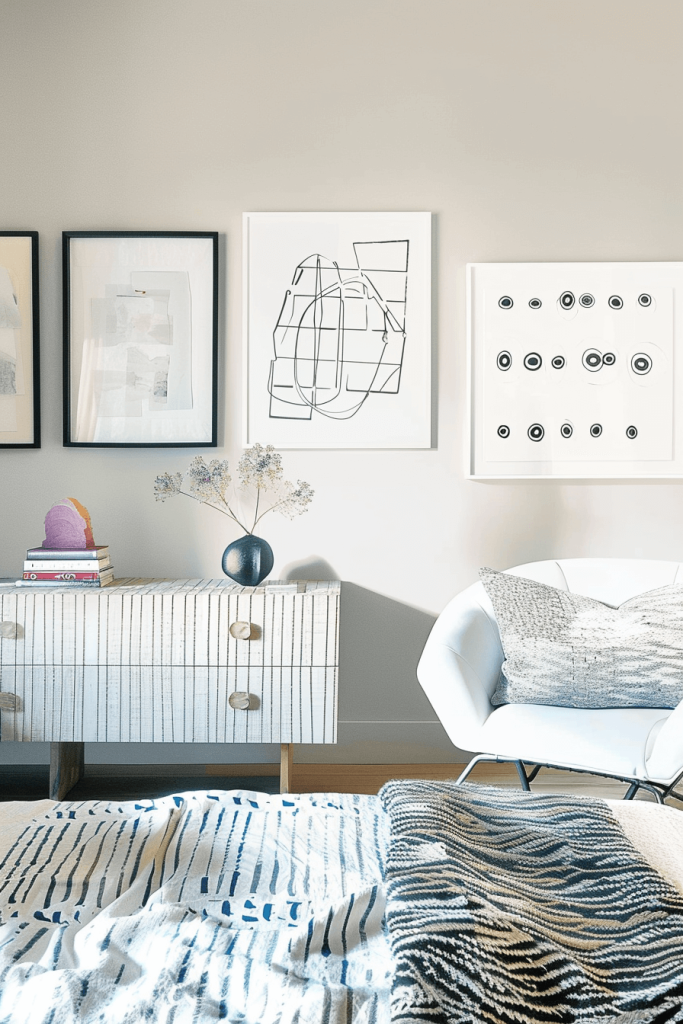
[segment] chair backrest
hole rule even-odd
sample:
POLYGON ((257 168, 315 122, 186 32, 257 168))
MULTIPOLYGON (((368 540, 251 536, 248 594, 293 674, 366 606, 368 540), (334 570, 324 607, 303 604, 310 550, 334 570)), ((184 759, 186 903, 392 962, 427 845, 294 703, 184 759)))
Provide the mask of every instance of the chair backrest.
MULTIPOLYGON (((599 600, 616 607, 637 594, 676 582, 683 582, 683 564, 676 562, 611 558, 582 558, 540 561, 512 567, 506 572, 599 600)), ((427 643, 442 643, 463 659, 473 670, 489 697, 495 689, 504 657, 493 607, 481 583, 476 583, 459 594, 449 603, 439 617, 427 643)))
POLYGON ((617 606, 638 594, 677 582, 683 582, 683 566, 677 562, 612 558, 579 558, 533 562, 510 568, 507 572, 551 585, 560 589, 588 596, 613 606, 617 606))

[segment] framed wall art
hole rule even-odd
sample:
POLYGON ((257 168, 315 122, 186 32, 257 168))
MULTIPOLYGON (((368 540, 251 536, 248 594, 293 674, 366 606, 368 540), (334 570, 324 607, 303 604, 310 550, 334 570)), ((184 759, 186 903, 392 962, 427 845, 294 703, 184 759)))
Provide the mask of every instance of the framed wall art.
POLYGON ((95 447, 182 447, 217 446, 217 232, 63 232, 64 298, 64 445, 95 447))
POLYGON ((38 253, 38 233, 31 231, 0 231, 0 448, 40 448, 39 324, 38 253))
POLYGON ((353 449, 358 448, 429 448, 431 444, 431 215, 427 213, 249 213, 244 215, 245 444, 270 442, 279 448, 353 449))
POLYGON ((683 263, 472 264, 468 268, 468 310, 471 368, 471 431, 470 476, 485 478, 659 478, 683 476, 683 418, 674 411, 683 407, 683 325, 674 312, 683 300, 683 263))

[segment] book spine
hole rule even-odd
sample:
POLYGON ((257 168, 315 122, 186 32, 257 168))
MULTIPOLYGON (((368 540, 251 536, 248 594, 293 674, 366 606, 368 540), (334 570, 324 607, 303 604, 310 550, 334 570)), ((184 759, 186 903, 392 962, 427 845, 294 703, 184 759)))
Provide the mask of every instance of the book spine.
POLYGON ((30 572, 102 572, 112 567, 109 559, 95 562, 91 560, 78 560, 68 561, 31 559, 33 560, 24 560, 23 573, 30 572))
POLYGON ((31 572, 23 571, 23 580, 84 581, 98 581, 102 579, 113 577, 113 572, 106 572, 101 574, 97 571, 93 572, 75 572, 71 571, 59 572, 31 572))
POLYGON ((79 560, 84 559, 94 559, 98 560, 108 556, 109 551, 107 546, 100 546, 92 549, 52 549, 39 547, 28 549, 26 555, 27 559, 79 560))
POLYGON ((113 580, 83 581, 76 581, 72 580, 68 581, 52 580, 48 581, 42 580, 22 580, 16 580, 15 586, 19 587, 40 588, 44 587, 65 588, 82 588, 87 589, 96 588, 100 588, 109 584, 113 580))

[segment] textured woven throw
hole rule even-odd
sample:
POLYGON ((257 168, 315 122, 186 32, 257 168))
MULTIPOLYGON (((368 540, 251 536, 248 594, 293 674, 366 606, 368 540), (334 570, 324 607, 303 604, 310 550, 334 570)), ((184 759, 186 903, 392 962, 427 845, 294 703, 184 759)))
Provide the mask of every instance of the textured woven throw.
POLYGON ((530 703, 580 708, 642 707, 673 708, 683 699, 683 586, 671 585, 637 595, 616 609, 591 598, 490 569, 480 569, 480 576, 495 611, 505 657, 499 683, 491 699, 491 704, 530 703))
POLYGON ((393 1024, 551 1024, 608 1024, 659 1024, 683 1021, 683 896, 650 867, 627 838, 605 802, 595 799, 511 793, 496 788, 433 782, 389 782, 379 794, 390 817, 390 841, 387 865, 387 919, 395 967, 391 1006, 393 1024))

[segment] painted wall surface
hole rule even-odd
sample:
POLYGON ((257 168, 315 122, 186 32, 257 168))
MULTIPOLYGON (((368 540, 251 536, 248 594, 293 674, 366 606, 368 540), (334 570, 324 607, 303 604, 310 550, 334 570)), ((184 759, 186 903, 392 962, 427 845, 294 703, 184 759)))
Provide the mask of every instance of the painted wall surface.
MULTIPOLYGON (((43 449, 0 452, 0 576, 19 573, 25 547, 41 541, 45 510, 57 499, 72 494, 90 509, 98 543, 110 543, 118 575, 219 576, 222 550, 238 535, 227 519, 186 499, 155 504, 151 487, 158 472, 184 469, 192 450, 65 450, 61 444, 61 230, 66 229, 217 230, 221 232, 220 449, 206 454, 236 461, 241 449, 241 216, 243 211, 332 210, 429 210, 434 212, 434 313, 436 444, 431 451, 298 451, 284 453, 286 475, 310 481, 317 494, 309 513, 293 522, 273 516, 263 529, 276 554, 275 576, 306 575, 311 563, 348 582, 344 592, 339 746, 301 749, 298 757, 310 761, 441 761, 460 760, 415 681, 415 666, 434 617, 454 593, 473 582, 481 564, 501 568, 535 559, 597 555, 683 559, 683 482, 477 482, 465 480, 466 408, 465 263, 480 261, 682 260, 683 254, 682 4, 676 0, 348 0, 342 6, 327 0, 0 0, 0 228, 40 230, 43 401, 43 449)), ((275 748, 102 747, 86 751, 89 761, 275 760, 275 748)), ((0 760, 42 761, 47 748, 4 745, 0 760)))

